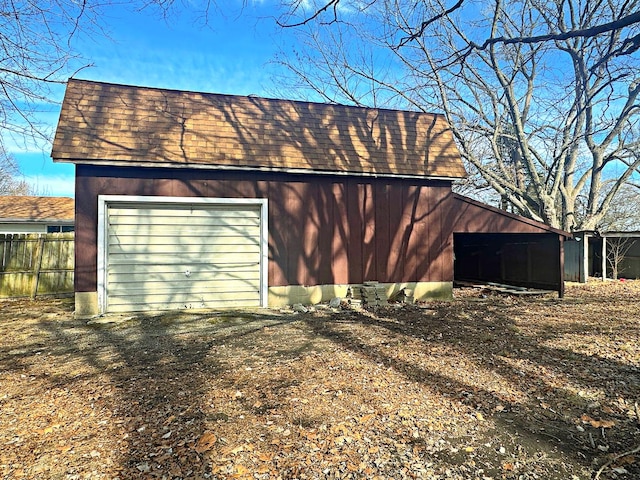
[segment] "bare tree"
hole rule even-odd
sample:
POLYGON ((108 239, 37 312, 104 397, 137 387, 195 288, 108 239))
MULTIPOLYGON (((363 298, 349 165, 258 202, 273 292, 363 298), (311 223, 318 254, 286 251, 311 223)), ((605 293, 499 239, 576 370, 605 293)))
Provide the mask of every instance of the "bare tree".
POLYGON ((608 238, 606 237, 602 239, 606 242, 606 259, 608 266, 611 271, 612 279, 617 280, 620 274, 624 272, 625 268, 623 265, 626 255, 632 246, 634 245, 635 239, 630 237, 612 237, 608 238))
POLYGON ((328 101, 444 112, 452 125, 458 145, 471 173, 477 170, 502 200, 514 211, 557 227, 593 229, 602 221, 620 189, 636 176, 640 163, 640 93, 638 1, 582 2, 575 0, 488 0, 448 5, 442 0, 380 0, 371 2, 333 2, 331 9, 300 10, 307 2, 297 2, 299 18, 287 17, 287 24, 298 25, 299 49, 292 55, 284 54, 277 60, 290 69, 295 79, 288 87, 311 89, 308 93, 328 101), (331 15, 328 22, 317 21, 324 15, 331 15), (308 12, 321 12, 315 18, 308 12))
MULTIPOLYGON (((591 37, 617 30, 640 23, 640 12, 633 12, 620 18, 615 18, 608 22, 599 24, 584 28, 579 28, 560 31, 554 30, 537 35, 508 37, 502 36, 488 38, 480 44, 473 42, 468 45, 466 49, 458 53, 463 55, 467 52, 477 49, 483 49, 499 43, 508 44, 539 43, 581 37, 591 37)), ((288 1, 282 1, 285 11, 276 21, 279 26, 286 28, 292 28, 302 26, 315 21, 325 24, 331 24, 339 21, 339 12, 341 0, 327 0, 309 5, 305 2, 298 0, 288 1), (328 22, 325 15, 330 15, 328 22)), ((414 25, 409 35, 400 40, 399 46, 403 46, 423 36, 429 26, 463 7, 465 0, 457 0, 449 8, 443 2, 441 11, 435 11, 431 17, 425 18, 414 25)), ((640 35, 635 35, 624 39, 622 45, 616 54, 629 54, 640 49, 640 35)), ((343 1, 341 5, 346 5, 351 2, 343 1)), ((368 5, 372 5, 377 0, 372 0, 368 5)))
POLYGON ((100 14, 108 4, 98 2, 67 0, 18 0, 14 1, 3 1, 0 10, 0 108, 0 194, 29 194, 28 184, 24 181, 14 160, 8 153, 15 148, 46 148, 52 132, 51 126, 40 120, 41 113, 55 109, 53 89, 67 82, 67 78, 90 63, 82 60, 74 50, 74 42, 83 35, 102 34, 99 24, 100 14))
MULTIPOLYGON (((621 232, 628 231, 640 231, 640 190, 636 189, 633 185, 629 184, 623 186, 619 191, 607 212, 596 227, 596 229, 602 232, 615 231, 621 232)), ((578 210, 581 210, 580 200, 578 210)))
POLYGON ((73 42, 80 34, 93 32, 99 10, 98 4, 68 0, 20 0, 13 2, 3 2, 0 14, 0 47, 3 53, 0 57, 0 117, 4 142, 9 134, 18 142, 34 138, 38 140, 47 139, 47 134, 37 120, 37 113, 43 106, 50 103, 50 87, 55 84, 65 83, 70 74, 87 63, 77 63, 78 57, 73 51, 73 42))
MULTIPOLYGON (((16 0, 1 2, 0 13, 0 105, 0 159, 12 144, 34 144, 42 147, 50 140, 51 126, 39 121, 39 114, 44 110, 54 108, 52 89, 59 85, 65 84, 68 78, 84 68, 91 66, 91 62, 81 57, 75 48, 76 42, 83 38, 108 35, 104 21, 104 13, 116 3, 109 0, 103 2, 91 0, 16 0)), ((131 8, 152 8, 161 14, 172 11, 174 1, 151 0, 138 2, 128 2, 131 8)))
POLYGON ((23 179, 17 166, 12 157, 3 153, 0 148, 0 195, 28 195, 32 193, 29 184, 23 179))

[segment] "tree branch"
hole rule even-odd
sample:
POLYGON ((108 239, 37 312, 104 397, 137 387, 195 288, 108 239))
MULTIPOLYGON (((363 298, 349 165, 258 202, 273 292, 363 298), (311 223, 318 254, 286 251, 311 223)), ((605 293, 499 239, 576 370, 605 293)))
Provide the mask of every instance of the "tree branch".
MULTIPOLYGON (((541 43, 551 41, 559 41, 582 37, 593 37, 600 34, 621 29, 635 24, 640 23, 640 12, 636 12, 619 19, 603 24, 587 28, 574 30, 569 30, 565 32, 547 34, 527 37, 528 36, 512 37, 507 38, 503 36, 487 39, 481 45, 473 42, 469 44, 470 49, 484 50, 491 46, 499 43, 506 44, 526 44, 541 43)), ((626 39, 618 50, 625 55, 632 53, 640 47, 640 34, 628 39, 626 39)))
POLYGON ((317 10, 312 16, 308 17, 301 21, 297 23, 290 24, 281 22, 278 18, 276 22, 279 27, 286 28, 293 28, 305 25, 311 22, 317 18, 323 13, 332 7, 334 16, 333 20, 329 24, 337 21, 337 7, 340 1, 341 0, 331 0, 322 7, 317 10))
POLYGON ((423 21, 417 31, 406 37, 402 38, 396 49, 404 46, 408 43, 415 40, 423 35, 428 26, 442 18, 447 16, 462 6, 465 0, 458 0, 458 2, 450 8, 439 14, 432 17, 425 21, 423 21))

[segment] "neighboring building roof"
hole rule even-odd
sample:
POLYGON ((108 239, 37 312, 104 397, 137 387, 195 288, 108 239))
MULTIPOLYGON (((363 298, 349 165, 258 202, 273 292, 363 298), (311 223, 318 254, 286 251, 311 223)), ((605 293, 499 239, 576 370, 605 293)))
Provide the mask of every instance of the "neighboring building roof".
POLYGON ((640 231, 634 230, 629 230, 627 231, 607 231, 601 232, 602 237, 603 236, 609 236, 630 237, 636 237, 640 236, 640 231))
POLYGON ((573 232, 575 235, 582 234, 592 235, 599 236, 627 237, 640 237, 640 230, 636 230, 616 231, 612 230, 610 231, 604 230, 606 231, 592 230, 578 230, 573 232))
POLYGON ((35 222, 40 223, 73 223, 75 214, 74 209, 74 199, 67 197, 14 196, 0 196, 0 223, 7 223, 35 222))
POLYGON ((201 93, 119 85, 71 79, 68 83, 51 155, 55 161, 88 164, 203 168, 250 169, 378 175, 394 175, 418 177, 462 178, 466 174, 449 125, 442 115, 273 99, 201 93))

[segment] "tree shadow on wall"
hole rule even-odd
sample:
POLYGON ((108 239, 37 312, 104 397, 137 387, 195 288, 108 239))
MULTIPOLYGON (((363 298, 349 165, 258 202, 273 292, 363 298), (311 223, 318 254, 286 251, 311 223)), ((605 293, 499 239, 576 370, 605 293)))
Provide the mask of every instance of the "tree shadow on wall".
MULTIPOLYGON (((86 96, 80 93, 70 111, 83 123, 81 144, 92 147, 87 154, 139 163, 147 168, 79 167, 78 216, 81 229, 77 236, 87 244, 86 255, 96 255, 89 249, 96 234, 92 231, 96 216, 94 195, 105 194, 269 199, 270 255, 269 284, 278 286, 353 283, 374 280, 383 282, 452 281, 450 226, 450 182, 419 178, 423 173, 447 176, 448 170, 439 171, 440 165, 459 162, 451 136, 438 115, 307 103, 98 85, 101 108, 93 110, 81 107, 95 95, 90 84, 86 96), (413 175, 413 179, 384 178, 391 173, 413 175), (224 170, 203 169, 204 165, 216 165, 224 170), (122 130, 129 124, 136 125, 129 131, 122 130), (197 168, 148 168, 154 166, 197 168)), ((93 291, 92 279, 81 275, 82 291, 93 291)))

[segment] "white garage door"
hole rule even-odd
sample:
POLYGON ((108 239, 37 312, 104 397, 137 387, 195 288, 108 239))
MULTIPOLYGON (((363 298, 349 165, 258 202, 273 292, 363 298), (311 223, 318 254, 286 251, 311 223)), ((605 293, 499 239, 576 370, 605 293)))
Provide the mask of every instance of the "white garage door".
POLYGON ((106 202, 105 248, 106 252, 104 279, 106 312, 118 312, 196 308, 215 308, 235 306, 261 306, 261 205, 181 203, 177 204, 106 202))

